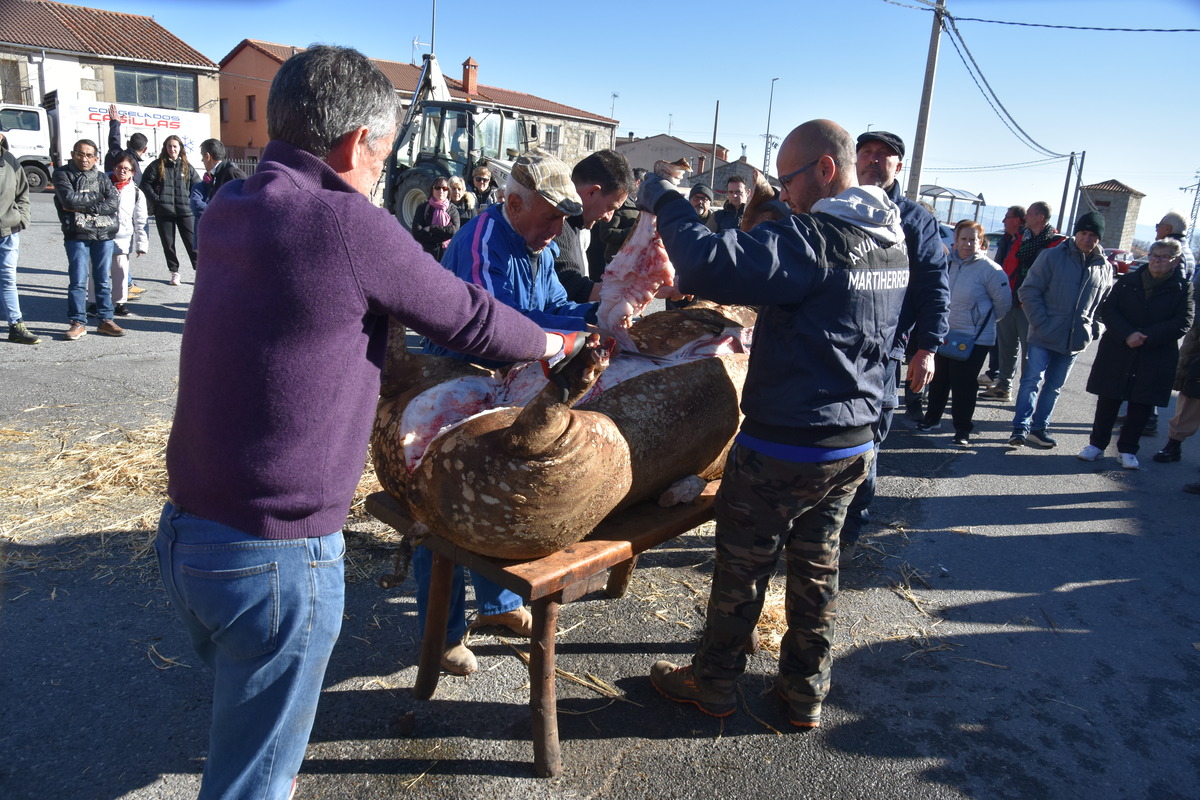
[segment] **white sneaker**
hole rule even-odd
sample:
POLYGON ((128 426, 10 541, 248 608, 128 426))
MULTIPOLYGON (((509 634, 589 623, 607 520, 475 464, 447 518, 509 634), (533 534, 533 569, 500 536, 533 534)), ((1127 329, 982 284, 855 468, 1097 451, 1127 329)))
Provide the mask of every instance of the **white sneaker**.
POLYGON ((180 275, 179 272, 171 272, 170 285, 173 286, 179 286, 181 283, 180 275))
POLYGON ((1140 469, 1140 465, 1136 455, 1129 453, 1120 453, 1121 466, 1125 469, 1132 470, 1136 470, 1140 469))
POLYGON ((1078 458, 1085 461, 1093 462, 1097 460, 1102 456, 1104 451, 1099 448, 1089 444, 1082 449, 1078 454, 1078 458))

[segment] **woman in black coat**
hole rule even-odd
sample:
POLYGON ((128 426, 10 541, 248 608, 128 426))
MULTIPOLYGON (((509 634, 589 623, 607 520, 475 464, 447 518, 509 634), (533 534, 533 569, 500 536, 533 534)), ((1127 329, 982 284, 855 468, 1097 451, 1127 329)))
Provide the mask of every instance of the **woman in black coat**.
POLYGON ((413 238, 422 246, 425 251, 440 261, 450 240, 460 227, 460 219, 458 209, 449 199, 449 181, 444 178, 436 178, 431 186, 431 198, 417 208, 414 218, 412 230, 413 238))
POLYGON ((1117 443, 1122 468, 1138 470, 1138 441, 1153 408, 1169 404, 1179 352, 1179 339, 1190 329, 1194 316, 1193 286, 1182 276, 1180 244, 1174 240, 1161 240, 1151 245, 1147 267, 1119 279, 1101 306, 1100 317, 1105 327, 1086 387, 1088 392, 1098 396, 1090 443, 1077 455, 1081 460, 1094 461, 1102 456, 1112 437, 1112 431, 1122 402, 1128 399, 1128 412, 1117 443))
POLYGON ((143 170, 140 186, 147 198, 149 210, 153 214, 171 277, 170 285, 180 285, 179 260, 176 254, 175 236, 177 229, 194 270, 196 265, 196 252, 194 242, 194 219, 190 198, 192 186, 200 180, 198 173, 188 161, 182 140, 178 136, 172 135, 165 138, 161 155, 143 170))

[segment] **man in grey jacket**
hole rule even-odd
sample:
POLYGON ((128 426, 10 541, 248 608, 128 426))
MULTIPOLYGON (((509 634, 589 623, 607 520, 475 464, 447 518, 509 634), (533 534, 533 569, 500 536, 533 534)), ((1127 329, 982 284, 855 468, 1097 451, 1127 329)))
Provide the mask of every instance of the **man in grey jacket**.
POLYGON ((0 308, 4 313, 9 326, 8 341, 21 344, 37 344, 41 340, 31 333, 23 322, 16 285, 16 277, 20 231, 28 227, 31 220, 30 202, 28 194, 28 183, 23 168, 8 151, 6 138, 0 132, 0 308))
POLYGON ((1047 432, 1051 414, 1075 359, 1099 334, 1098 310, 1112 285, 1112 271, 1100 245, 1104 230, 1104 218, 1097 211, 1081 215, 1075 226, 1074 238, 1055 248, 1044 250, 1037 256, 1018 292, 1028 323, 1028 361, 1021 378, 1009 447, 1018 448, 1028 443, 1039 448, 1054 448, 1057 443, 1047 432))

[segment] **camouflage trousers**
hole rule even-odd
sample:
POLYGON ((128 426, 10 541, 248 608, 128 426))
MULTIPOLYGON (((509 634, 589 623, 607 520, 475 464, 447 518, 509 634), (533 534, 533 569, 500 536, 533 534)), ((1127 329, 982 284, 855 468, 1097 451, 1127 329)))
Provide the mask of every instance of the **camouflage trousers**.
POLYGON ((747 662, 745 649, 760 616, 769 581, 782 551, 786 555, 787 575, 785 608, 788 628, 780 646, 779 687, 793 707, 820 703, 828 692, 838 584, 839 537, 848 506, 876 454, 872 450, 847 459, 822 463, 791 463, 738 446, 730 453, 715 504, 716 534, 716 561, 702 642, 693 660, 693 673, 716 691, 732 691, 747 662))

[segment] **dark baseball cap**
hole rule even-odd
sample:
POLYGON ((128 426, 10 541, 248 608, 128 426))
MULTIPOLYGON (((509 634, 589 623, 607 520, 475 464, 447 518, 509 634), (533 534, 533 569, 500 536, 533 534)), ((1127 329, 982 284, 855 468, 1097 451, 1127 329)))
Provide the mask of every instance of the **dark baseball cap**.
POLYGON ((895 134, 885 131, 870 131, 859 135, 857 139, 856 150, 861 149, 867 142, 876 141, 882 142, 891 148, 898 156, 902 160, 905 156, 905 146, 903 140, 895 134))
POLYGON ((690 191, 689 195, 689 199, 699 194, 706 196, 710 202, 715 200, 715 196, 713 191, 706 184, 701 183, 693 186, 690 191))

